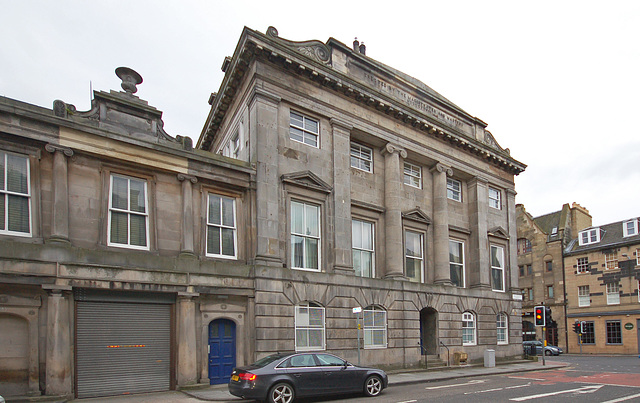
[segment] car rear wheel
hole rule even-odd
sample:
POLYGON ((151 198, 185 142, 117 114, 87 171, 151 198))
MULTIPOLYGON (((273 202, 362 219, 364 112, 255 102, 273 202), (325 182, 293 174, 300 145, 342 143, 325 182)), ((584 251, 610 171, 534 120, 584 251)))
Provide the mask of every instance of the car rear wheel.
POLYGON ((376 375, 372 375, 366 379, 365 384, 364 391, 366 396, 376 396, 380 394, 382 390, 382 381, 380 377, 376 375))
POLYGON ((293 403, 295 396, 294 388, 293 390, 292 386, 286 383, 278 383, 271 388, 269 392, 267 401, 270 403, 293 403))
POLYGON ((549 350, 546 350, 545 353, 546 356, 550 356, 554 354, 549 350))

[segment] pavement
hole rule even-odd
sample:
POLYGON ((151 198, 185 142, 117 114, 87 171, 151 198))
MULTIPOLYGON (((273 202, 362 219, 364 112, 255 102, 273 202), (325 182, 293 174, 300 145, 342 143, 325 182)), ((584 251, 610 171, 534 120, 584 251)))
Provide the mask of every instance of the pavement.
MULTIPOLYGON (((470 377, 516 373, 554 369, 566 367, 568 364, 555 361, 546 360, 546 365, 543 366, 541 361, 520 360, 511 362, 499 363, 494 367, 485 367, 481 365, 464 365, 445 367, 427 370, 417 370, 406 372, 388 372, 389 382, 389 387, 397 386, 407 384, 423 383, 470 377)), ((227 384, 222 385, 217 385, 197 386, 180 389, 182 393, 202 401, 232 402, 241 402, 243 400, 232 395, 228 392, 227 384)))

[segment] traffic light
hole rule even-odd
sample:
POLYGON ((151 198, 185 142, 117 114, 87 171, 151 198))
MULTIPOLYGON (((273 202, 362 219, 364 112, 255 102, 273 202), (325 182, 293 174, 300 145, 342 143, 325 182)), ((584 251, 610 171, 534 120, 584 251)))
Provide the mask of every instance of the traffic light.
POLYGON ((551 327, 553 321, 552 316, 551 308, 547 306, 545 306, 545 325, 548 325, 546 326, 551 327))
POLYGON ((576 333, 580 334, 582 331, 581 323, 579 322, 575 322, 573 326, 573 331, 576 333))
POLYGON ((536 306, 534 309, 534 320, 535 326, 545 326, 545 307, 543 306, 536 306))

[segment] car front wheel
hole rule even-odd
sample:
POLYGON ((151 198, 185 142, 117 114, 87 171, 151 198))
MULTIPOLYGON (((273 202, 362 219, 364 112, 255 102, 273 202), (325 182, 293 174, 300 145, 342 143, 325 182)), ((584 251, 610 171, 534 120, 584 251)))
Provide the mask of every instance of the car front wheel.
POLYGON ((382 390, 382 381, 380 377, 376 375, 371 375, 373 376, 368 377, 365 382, 365 386, 364 391, 366 396, 376 396, 380 394, 382 390))
POLYGON ((269 392, 267 401, 270 403, 293 403, 295 396, 294 388, 293 390, 292 386, 286 383, 278 383, 271 388, 269 392))

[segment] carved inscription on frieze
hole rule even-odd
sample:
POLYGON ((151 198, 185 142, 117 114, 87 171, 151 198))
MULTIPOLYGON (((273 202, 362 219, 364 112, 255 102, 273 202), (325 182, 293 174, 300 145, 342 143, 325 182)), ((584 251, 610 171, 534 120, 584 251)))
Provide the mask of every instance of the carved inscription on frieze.
POLYGON ((441 121, 450 126, 457 128, 461 128, 466 125, 461 121, 446 113, 426 103, 395 86, 378 78, 370 73, 365 72, 364 77, 367 82, 374 87, 379 90, 386 93, 403 102, 407 105, 413 108, 423 112, 441 121))

